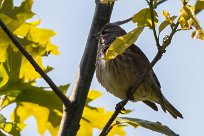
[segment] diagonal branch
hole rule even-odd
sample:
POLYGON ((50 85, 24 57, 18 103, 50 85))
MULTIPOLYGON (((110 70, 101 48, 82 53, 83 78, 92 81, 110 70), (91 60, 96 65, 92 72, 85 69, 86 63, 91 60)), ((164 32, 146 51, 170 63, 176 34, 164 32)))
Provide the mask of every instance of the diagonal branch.
POLYGON ((131 17, 127 19, 121 21, 113 22, 113 24, 120 25, 127 23, 132 20, 133 17, 131 17))
MULTIPOLYGON (((158 51, 155 57, 151 63, 150 63, 149 67, 147 67, 143 75, 138 81, 136 85, 132 88, 129 95, 132 96, 137 89, 137 87, 138 89, 143 82, 144 82, 146 77, 152 68, 157 62, 159 60, 160 60, 163 54, 163 52, 158 51)), ((114 113, 113 113, 111 117, 106 124, 100 134, 100 136, 104 136, 108 134, 107 133, 109 129, 109 128, 113 122, 119 114, 119 112, 120 114, 123 108, 124 110, 124 107, 130 99, 129 98, 129 97, 125 99, 120 102, 119 101, 120 106, 118 109, 117 107, 114 113)))
POLYGON ((71 103, 69 99, 66 96, 55 84, 52 80, 42 69, 36 62, 33 58, 24 48, 18 41, 7 27, 1 19, 0 20, 0 25, 3 30, 7 35, 13 43, 26 58, 32 65, 34 67, 35 71, 37 71, 42 77, 49 85, 55 93, 61 100, 66 107, 69 107, 71 103))
MULTIPOLYGON (((150 71, 153 67, 161 58, 164 53, 165 53, 166 49, 171 42, 172 39, 174 35, 177 31, 178 25, 179 27, 179 22, 177 22, 174 27, 172 31, 167 38, 165 38, 162 44, 161 48, 159 48, 157 53, 156 55, 150 64, 146 69, 145 71, 134 87, 130 90, 129 95, 132 96, 135 92, 145 80, 145 79, 149 73, 150 71)), ((106 136, 109 132, 111 125, 116 118, 119 114, 130 99, 128 98, 125 99, 118 103, 119 105, 120 103, 120 107, 117 108, 108 121, 104 127, 100 134, 100 136, 106 136)))
POLYGON ((97 0, 95 0, 96 4, 95 11, 93 18, 92 23, 89 34, 84 52, 81 60, 73 88, 71 94, 69 98, 71 100, 72 104, 72 105, 69 111, 67 112, 66 108, 63 113, 63 117, 58 135, 61 136, 76 136, 79 129, 80 125, 79 123, 82 116, 83 111, 87 97, 87 96, 89 89, 93 76, 95 69, 96 55, 97 53, 98 41, 95 37, 95 34, 99 32, 104 25, 109 22, 113 7, 113 4, 102 4, 97 0))
MULTIPOLYGON (((127 23, 132 20, 133 16, 130 17, 124 20, 113 22, 114 24, 119 25, 123 25, 123 24, 127 23)), ((152 10, 156 9, 157 7, 158 6, 167 1, 168 0, 159 0, 154 7, 154 5, 152 5, 151 9, 152 7, 152 10)), ((150 2, 147 1, 149 5, 150 2)), ((151 22, 154 22, 154 18, 153 21, 151 22)), ((154 27, 153 26, 153 28, 154 28, 154 27)))
POLYGON ((156 27, 154 21, 155 21, 154 18, 154 13, 153 0, 150 0, 150 2, 148 2, 150 10, 151 17, 152 27, 153 32, 156 43, 157 48, 159 49, 160 47, 159 38, 157 36, 156 27))

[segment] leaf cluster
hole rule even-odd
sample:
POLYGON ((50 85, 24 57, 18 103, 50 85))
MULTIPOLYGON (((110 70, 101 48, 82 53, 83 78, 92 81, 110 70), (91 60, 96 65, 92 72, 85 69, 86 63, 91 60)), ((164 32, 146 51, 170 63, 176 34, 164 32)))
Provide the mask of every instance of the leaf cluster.
MULTIPOLYGON (((138 12, 132 17, 132 22, 137 25, 133 30, 122 36, 118 37, 116 37, 116 39, 110 46, 106 52, 106 54, 103 59, 107 61, 114 58, 124 52, 131 44, 135 43, 138 38, 142 32, 143 28, 153 29, 158 49, 161 45, 159 44, 160 34, 165 28, 169 27, 173 30, 174 26, 178 23, 180 24, 180 28, 176 28, 178 29, 175 31, 193 30, 191 37, 197 39, 204 40, 204 32, 196 16, 196 12, 197 13, 203 9, 204 9, 203 2, 203 1, 198 0, 195 5, 195 6, 188 5, 188 1, 182 0, 181 1, 183 5, 180 10, 180 12, 176 15, 171 16, 169 12, 164 10, 163 11, 162 15, 164 16, 164 21, 163 21, 159 24, 158 31, 158 36, 156 33, 156 29, 159 22, 158 23, 159 17, 157 12, 155 9, 155 5, 160 1, 154 0, 153 2, 152 9, 152 13, 151 11, 151 7, 142 9, 138 12)), ((149 4, 153 0, 151 0, 146 2, 149 4)), ((166 37, 170 36, 167 33, 166 37)))
MULTIPOLYGON (((13 44, 1 28, 0 33, 0 41, 1 39, 0 48, 0 95, 1 97, 0 108, 3 109, 9 105, 15 103, 16 105, 11 117, 11 121, 7 122, 5 118, 0 113, 0 130, 11 135, 20 136, 20 132, 26 127, 25 120, 32 116, 35 118, 37 124, 38 132, 42 135, 48 130, 53 135, 57 135, 62 116, 63 105, 59 98, 48 87, 39 87, 35 85, 36 81, 40 76, 33 67, 13 44)), ((1 0, 0 14, 0 18, 14 35, 17 40, 23 45, 26 50, 35 60, 45 72, 49 72, 54 69, 50 66, 44 67, 43 62, 43 57, 47 57, 51 54, 58 56, 59 52, 56 45, 51 42, 51 37, 55 35, 54 31, 47 29, 39 28, 40 20, 34 21, 28 21, 36 14, 31 11, 33 2, 32 0, 24 0, 20 6, 14 6, 13 0, 1 0)), ((89 94, 82 119, 80 123, 82 127, 80 128, 79 135, 92 135, 93 128, 102 129, 105 119, 103 118, 107 118, 113 113, 102 108, 92 107, 88 104, 101 95, 98 91, 92 90, 89 94), (100 124, 95 121, 101 116, 100 124)), ((117 134, 120 135, 124 135, 125 133, 122 127, 116 127, 111 135, 117 134)), ((63 92, 67 91, 69 84, 58 86, 63 92)))

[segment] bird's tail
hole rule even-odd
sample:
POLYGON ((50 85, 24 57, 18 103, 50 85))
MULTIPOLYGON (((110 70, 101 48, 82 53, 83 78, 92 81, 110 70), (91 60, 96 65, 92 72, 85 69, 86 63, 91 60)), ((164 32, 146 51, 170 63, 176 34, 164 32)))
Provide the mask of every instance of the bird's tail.
POLYGON ((163 102, 166 110, 175 118, 179 117, 183 119, 183 118, 182 114, 169 102, 163 95, 163 102))

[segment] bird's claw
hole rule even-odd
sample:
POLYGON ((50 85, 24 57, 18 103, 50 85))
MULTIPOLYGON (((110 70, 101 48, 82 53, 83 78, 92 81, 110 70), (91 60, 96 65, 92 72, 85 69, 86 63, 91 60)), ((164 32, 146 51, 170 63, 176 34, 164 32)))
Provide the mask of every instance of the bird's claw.
POLYGON ((115 110, 119 111, 121 114, 125 114, 126 113, 122 111, 125 111, 124 104, 123 106, 122 102, 118 102, 120 103, 116 104, 115 110))

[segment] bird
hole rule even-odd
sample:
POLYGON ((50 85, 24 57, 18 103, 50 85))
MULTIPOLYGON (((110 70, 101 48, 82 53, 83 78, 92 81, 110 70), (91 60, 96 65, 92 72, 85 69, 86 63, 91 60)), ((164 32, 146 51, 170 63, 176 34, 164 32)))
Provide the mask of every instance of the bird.
MULTIPOLYGON (((123 53, 110 60, 105 60, 103 59, 109 46, 113 43, 117 36, 118 37, 127 34, 125 30, 118 25, 113 23, 107 23, 101 30, 99 33, 98 40, 99 40, 96 61, 96 77, 99 83, 109 92, 122 100, 127 98, 127 91, 133 88, 134 86, 144 73, 146 69, 150 64, 149 60, 139 47, 134 44, 130 45, 130 47, 126 49, 123 53)), ((178 117, 183 118, 183 116, 164 96, 161 91, 161 86, 157 77, 152 68, 144 81, 136 90, 134 93, 131 101, 136 102, 141 101, 153 109, 153 110, 158 111, 158 108, 156 104, 160 105, 164 112, 168 111, 174 118, 178 117)))

